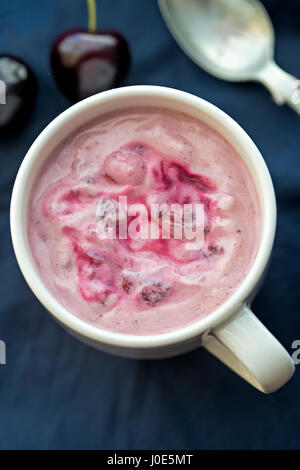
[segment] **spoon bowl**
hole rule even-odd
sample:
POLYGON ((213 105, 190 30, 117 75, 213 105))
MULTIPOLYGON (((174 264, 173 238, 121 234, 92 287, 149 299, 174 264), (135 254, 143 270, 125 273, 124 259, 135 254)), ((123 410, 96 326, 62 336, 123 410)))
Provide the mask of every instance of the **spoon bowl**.
POLYGON ((243 81, 254 80, 262 82, 270 91, 277 104, 287 103, 300 113, 300 100, 299 81, 279 68, 274 62, 274 32, 272 24, 266 10, 258 0, 184 0, 158 0, 160 9, 168 27, 182 49, 192 60, 206 71, 219 78, 230 81, 243 81))

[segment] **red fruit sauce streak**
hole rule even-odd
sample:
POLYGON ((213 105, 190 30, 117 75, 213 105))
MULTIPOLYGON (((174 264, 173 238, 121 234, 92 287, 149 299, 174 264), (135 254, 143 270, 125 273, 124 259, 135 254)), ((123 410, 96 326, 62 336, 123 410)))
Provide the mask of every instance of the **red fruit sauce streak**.
MULTIPOLYGON (((208 221, 205 234, 208 235, 214 204, 208 194, 218 189, 215 184, 208 176, 191 173, 187 167, 176 162, 168 162, 161 158, 158 165, 152 169, 152 175, 160 187, 153 189, 163 193, 169 193, 169 204, 176 203, 184 204, 197 203, 203 203, 208 221), (187 185, 197 190, 197 200, 191 196, 185 195, 184 200, 180 200, 180 187, 187 185)), ((101 252, 95 248, 84 250, 78 242, 77 229, 66 226, 61 230, 70 240, 76 259, 76 264, 79 281, 79 289, 82 296, 87 302, 98 301, 103 303, 103 297, 111 293, 116 293, 130 296, 134 290, 128 280, 124 280, 118 285, 115 279, 111 279, 108 286, 105 279, 101 278, 101 267, 106 265, 101 252), (88 282, 98 280, 108 288, 102 293, 93 292, 93 288, 88 282)), ((148 251, 155 253, 160 256, 165 257, 174 263, 180 264, 190 262, 187 260, 177 260, 170 251, 167 240, 160 239, 156 240, 149 240, 139 249, 132 248, 129 238, 125 240, 119 240, 115 242, 122 244, 129 253, 148 251)), ((141 291, 140 299, 149 306, 154 306, 168 294, 170 288, 164 289, 158 285, 146 286, 141 291)), ((87 203, 92 199, 84 195, 83 199, 78 191, 70 189, 58 200, 70 204, 70 210, 87 203)), ((150 219, 150 209, 146 203, 146 195, 137 196, 128 191, 128 205, 138 202, 146 205, 148 212, 148 219, 150 219)), ((109 194, 107 198, 116 199, 119 194, 109 194)), ((210 254, 216 254, 216 247, 210 247, 210 254)), ((128 226, 133 218, 128 217, 128 226)), ((97 196, 104 194, 100 192, 97 196)))

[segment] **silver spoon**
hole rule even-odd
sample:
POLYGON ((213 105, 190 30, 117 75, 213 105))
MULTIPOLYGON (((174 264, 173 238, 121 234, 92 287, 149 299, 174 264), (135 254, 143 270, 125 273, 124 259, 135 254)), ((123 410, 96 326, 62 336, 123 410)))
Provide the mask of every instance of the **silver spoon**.
POLYGON ((208 72, 221 79, 232 81, 244 81, 253 80, 261 82, 268 88, 277 104, 287 104, 300 114, 300 81, 284 71, 274 62, 274 31, 269 17, 263 5, 258 0, 158 0, 161 12, 170 30, 180 46, 190 58, 208 72))

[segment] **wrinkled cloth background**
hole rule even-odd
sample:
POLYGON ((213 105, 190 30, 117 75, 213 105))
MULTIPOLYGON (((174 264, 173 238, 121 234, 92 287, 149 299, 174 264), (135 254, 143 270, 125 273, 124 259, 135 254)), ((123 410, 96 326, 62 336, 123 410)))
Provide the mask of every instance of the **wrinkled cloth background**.
MULTIPOLYGON (((0 0, 0 51, 18 55, 30 64, 38 77, 39 89, 37 104, 26 128, 16 137, 0 141, 1 168, 0 173, 0 338, 7 344, 7 365, 0 365, 0 449, 164 449, 300 449, 300 377, 298 369, 289 384, 276 393, 266 396, 252 388, 205 351, 199 350, 177 358, 157 361, 136 361, 110 356, 83 345, 66 333, 54 322, 31 292, 19 271, 10 240, 8 212, 12 187, 19 166, 28 148, 43 128, 70 104, 62 95, 55 84, 49 65, 49 47, 53 38, 60 32, 71 27, 87 27, 85 0, 46 0, 40 3, 33 0, 0 0)), ((292 341, 300 338, 300 151, 300 117, 289 108, 276 106, 265 89, 255 84, 236 84, 219 81, 198 68, 179 48, 167 30, 155 0, 98 0, 98 27, 119 29, 128 39, 132 50, 133 62, 126 84, 157 84, 185 90, 210 101, 232 116, 250 135, 264 156, 274 181, 278 205, 278 227, 273 258, 267 278, 252 307, 258 316, 292 354, 292 341)), ((276 34, 276 56, 279 65, 300 78, 300 3, 296 0, 265 0, 265 4, 272 18, 276 34)))

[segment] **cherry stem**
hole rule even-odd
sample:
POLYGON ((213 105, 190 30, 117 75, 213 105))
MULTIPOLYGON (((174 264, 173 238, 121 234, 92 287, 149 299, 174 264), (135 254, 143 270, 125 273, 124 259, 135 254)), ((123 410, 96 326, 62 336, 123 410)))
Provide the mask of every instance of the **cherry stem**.
POLYGON ((88 28, 89 32, 93 33, 96 32, 97 26, 97 14, 96 1, 94 0, 87 0, 88 16, 88 28))

